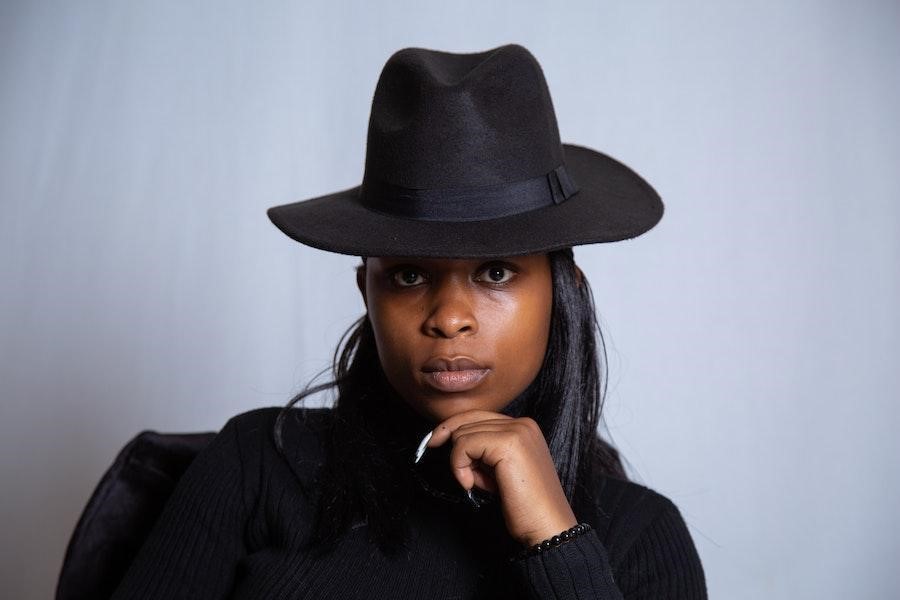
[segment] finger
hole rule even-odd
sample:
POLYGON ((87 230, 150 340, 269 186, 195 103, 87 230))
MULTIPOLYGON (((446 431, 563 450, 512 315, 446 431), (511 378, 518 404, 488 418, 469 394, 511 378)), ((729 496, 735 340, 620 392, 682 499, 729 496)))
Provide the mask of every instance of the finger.
POLYGON ((489 472, 493 475, 494 468, 498 465, 505 455, 510 441, 504 436, 488 432, 489 433, 465 434, 456 440, 450 454, 450 464, 453 475, 464 489, 469 490, 476 482, 476 471, 480 471, 482 475, 489 472))
POLYGON ((494 412, 475 409, 456 414, 436 426, 432 431, 432 435, 425 445, 430 448, 437 447, 445 443, 450 437, 453 432, 461 426, 481 421, 505 421, 513 419, 513 417, 494 412))
POLYGON ((474 464, 476 460, 480 460, 478 456, 471 456, 457 446, 451 452, 451 467, 453 475, 465 490, 469 490, 474 486, 475 482, 474 464))
POLYGON ((466 423, 459 426, 454 431, 462 431, 469 430, 473 428, 477 428, 484 425, 490 425, 503 427, 507 427, 516 422, 516 420, 511 418, 506 419, 489 419, 466 423))
MULTIPOLYGON (((454 439, 463 433, 484 432, 493 432, 497 433, 506 431, 509 426, 509 420, 495 419, 464 424, 450 433, 449 438, 454 439)), ((418 446, 414 456, 414 463, 418 463, 427 448, 435 447, 435 444, 430 443, 435 431, 431 430, 423 437, 418 446)))
POLYGON ((462 437, 477 434, 502 434, 510 432, 510 424, 501 422, 492 423, 490 422, 479 422, 460 427, 455 430, 449 435, 454 444, 462 437))
POLYGON ((499 488, 498 487, 494 475, 494 470, 489 466, 482 463, 476 463, 473 469, 474 482, 474 486, 492 493, 497 493, 499 488))

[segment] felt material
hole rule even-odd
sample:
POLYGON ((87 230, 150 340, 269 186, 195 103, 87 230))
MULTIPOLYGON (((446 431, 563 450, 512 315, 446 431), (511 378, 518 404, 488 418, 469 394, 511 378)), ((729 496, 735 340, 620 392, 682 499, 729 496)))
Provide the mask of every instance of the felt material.
POLYGON ((536 58, 522 46, 510 44, 479 53, 457 54, 419 48, 405 48, 391 56, 382 70, 372 102, 362 183, 358 186, 303 201, 272 207, 267 213, 272 222, 290 238, 318 249, 359 256, 494 257, 544 252, 582 244, 617 241, 634 237, 654 227, 663 215, 663 204, 657 192, 632 169, 597 150, 561 142, 548 87, 536 58), (546 190, 542 191, 541 178, 546 178, 546 190))
POLYGON ((192 460, 214 437, 216 433, 162 434, 151 431, 144 431, 131 440, 120 452, 93 492, 79 520, 68 545, 56 591, 56 600, 97 599, 109 598, 155 523, 179 479, 192 460))

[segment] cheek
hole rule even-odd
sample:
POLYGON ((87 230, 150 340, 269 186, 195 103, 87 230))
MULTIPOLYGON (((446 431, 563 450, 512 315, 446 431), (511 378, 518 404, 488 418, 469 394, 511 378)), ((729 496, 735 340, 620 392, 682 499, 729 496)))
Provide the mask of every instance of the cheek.
POLYGON ((414 320, 410 318, 410 310, 415 311, 415 307, 397 307, 375 301, 369 303, 368 311, 373 330, 379 357, 386 372, 394 371, 400 365, 406 364, 409 360, 405 353, 411 346, 411 342, 415 332, 411 330, 414 320))
POLYGON ((497 341, 496 351, 498 359, 504 363, 504 373, 508 374, 506 384, 515 387, 524 387, 533 380, 541 367, 546 350, 549 334, 552 299, 549 295, 537 293, 512 306, 507 306, 490 320, 491 337, 497 341))

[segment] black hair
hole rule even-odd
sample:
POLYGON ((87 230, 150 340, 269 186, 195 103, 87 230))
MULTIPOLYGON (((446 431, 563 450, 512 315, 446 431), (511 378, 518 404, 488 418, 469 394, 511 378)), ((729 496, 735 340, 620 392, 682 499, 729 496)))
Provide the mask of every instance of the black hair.
MULTIPOLYGON (((408 450, 390 443, 397 437, 386 415, 386 405, 399 401, 380 365, 372 325, 365 314, 343 334, 331 361, 333 380, 301 390, 280 412, 274 430, 276 447, 285 455, 282 437, 283 420, 291 407, 313 394, 337 387, 331 426, 326 435, 327 463, 317 482, 318 511, 310 546, 326 552, 357 519, 365 520, 382 550, 389 553, 399 550, 405 539, 405 514, 410 483, 397 457, 408 450)), ((566 496, 574 508, 577 503, 595 504, 593 492, 599 477, 606 476, 627 480, 618 451, 597 432, 606 390, 606 349, 589 283, 575 264, 571 247, 548 253, 552 273, 553 303, 548 344, 541 369, 527 389, 515 401, 520 415, 534 417, 544 433, 566 496)))

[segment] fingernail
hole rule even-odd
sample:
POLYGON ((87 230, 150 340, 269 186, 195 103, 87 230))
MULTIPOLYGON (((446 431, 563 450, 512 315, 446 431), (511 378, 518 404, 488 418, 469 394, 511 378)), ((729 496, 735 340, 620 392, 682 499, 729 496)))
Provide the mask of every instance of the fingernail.
POLYGON ((429 431, 425 436, 420 443, 418 447, 415 455, 414 464, 419 462, 426 449, 426 445, 431 438, 434 431, 429 431))

